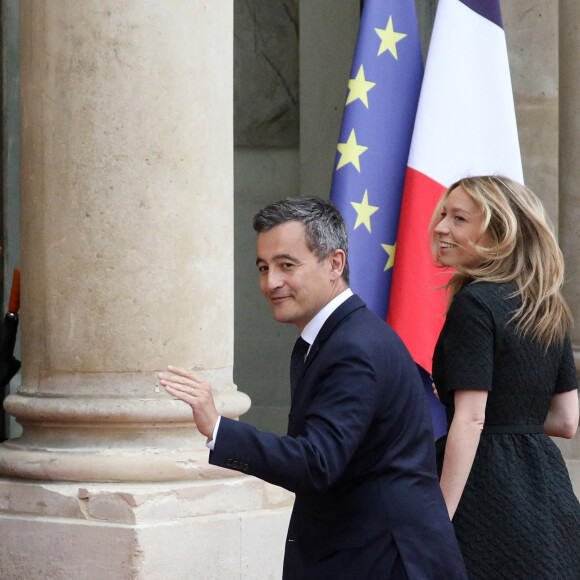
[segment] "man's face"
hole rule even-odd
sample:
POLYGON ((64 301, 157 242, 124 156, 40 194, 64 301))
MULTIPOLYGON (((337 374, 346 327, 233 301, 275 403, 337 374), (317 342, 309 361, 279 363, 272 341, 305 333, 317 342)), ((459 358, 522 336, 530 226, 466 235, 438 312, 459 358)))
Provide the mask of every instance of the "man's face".
POLYGON ((332 256, 320 261, 307 246, 304 225, 296 221, 290 221, 277 226, 266 232, 258 234, 257 243, 257 265, 260 277, 260 289, 271 305, 274 317, 279 322, 295 324, 300 330, 335 296, 342 290, 340 276, 343 268, 337 266, 332 256))

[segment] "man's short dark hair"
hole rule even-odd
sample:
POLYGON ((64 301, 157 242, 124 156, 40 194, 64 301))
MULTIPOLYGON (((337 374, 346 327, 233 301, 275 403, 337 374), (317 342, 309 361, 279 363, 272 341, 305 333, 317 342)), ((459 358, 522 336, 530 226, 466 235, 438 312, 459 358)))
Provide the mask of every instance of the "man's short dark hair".
POLYGON ((346 257, 342 278, 348 285, 349 279, 348 250, 348 231, 343 218, 338 209, 329 201, 316 197, 303 197, 286 199, 268 205, 254 216, 253 223, 254 230, 259 234, 266 232, 277 226, 287 222, 294 221, 304 224, 305 228, 307 246, 320 261, 328 257, 337 249, 343 250, 346 257))

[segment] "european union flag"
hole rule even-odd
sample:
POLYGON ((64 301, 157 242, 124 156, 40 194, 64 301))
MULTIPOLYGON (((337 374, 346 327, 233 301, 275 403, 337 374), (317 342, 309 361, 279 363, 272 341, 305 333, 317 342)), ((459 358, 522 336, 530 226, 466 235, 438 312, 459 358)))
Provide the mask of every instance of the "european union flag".
MULTIPOLYGON (((396 244, 400 208, 408 157, 423 73, 423 65, 414 0, 366 0, 363 9, 339 140, 331 190, 331 199, 341 212, 348 226, 350 241, 349 261, 350 265, 350 285, 376 314, 386 320, 396 244)), ((416 235, 426 236, 423 231, 416 235)))

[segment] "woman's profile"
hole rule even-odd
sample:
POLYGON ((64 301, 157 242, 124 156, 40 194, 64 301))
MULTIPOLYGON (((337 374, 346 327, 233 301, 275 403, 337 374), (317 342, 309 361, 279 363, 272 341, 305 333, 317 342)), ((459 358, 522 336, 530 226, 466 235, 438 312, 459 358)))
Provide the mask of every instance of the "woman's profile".
POLYGON ((579 425, 578 386, 569 333, 572 315, 560 291, 564 277, 562 255, 540 200, 527 187, 500 176, 466 177, 452 185, 444 194, 433 215, 430 232, 437 261, 455 272, 447 286, 450 297, 448 312, 433 356, 433 379, 439 397, 446 407, 449 435, 437 442, 441 487, 471 579, 576 579, 580 578, 580 504, 575 496, 562 454, 549 436, 573 438, 579 425))

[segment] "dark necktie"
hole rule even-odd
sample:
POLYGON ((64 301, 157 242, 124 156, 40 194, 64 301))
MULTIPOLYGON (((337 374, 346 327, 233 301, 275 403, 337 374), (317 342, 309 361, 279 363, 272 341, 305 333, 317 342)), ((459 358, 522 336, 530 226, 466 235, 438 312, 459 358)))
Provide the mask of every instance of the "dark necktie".
POLYGON ((291 393, 293 397, 297 385, 301 377, 304 368, 306 355, 310 344, 300 337, 299 336, 294 346, 291 357, 290 373, 291 393))

